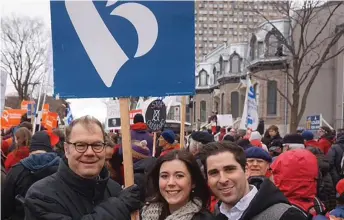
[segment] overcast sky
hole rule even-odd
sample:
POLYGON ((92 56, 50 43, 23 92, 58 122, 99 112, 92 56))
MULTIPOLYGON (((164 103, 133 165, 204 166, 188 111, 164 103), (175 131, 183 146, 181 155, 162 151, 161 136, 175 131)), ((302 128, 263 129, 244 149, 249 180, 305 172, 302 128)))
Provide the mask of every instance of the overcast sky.
MULTIPOLYGON (((38 17, 44 20, 46 24, 48 29, 51 30, 50 23, 50 11, 49 0, 1 0, 1 16, 9 16, 13 14, 17 16, 23 16, 38 17)), ((87 114, 92 115, 102 121, 105 121, 106 113, 106 106, 103 99, 83 99, 75 100, 68 100, 72 102, 71 103, 72 112, 74 117, 79 117, 87 114)), ((15 92, 14 87, 8 79, 6 94, 15 92)))

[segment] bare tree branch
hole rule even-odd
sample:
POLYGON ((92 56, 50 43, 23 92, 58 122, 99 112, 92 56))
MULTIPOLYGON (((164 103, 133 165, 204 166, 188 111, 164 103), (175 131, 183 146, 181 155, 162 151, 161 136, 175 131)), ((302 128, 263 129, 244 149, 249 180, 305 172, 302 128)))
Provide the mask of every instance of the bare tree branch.
MULTIPOLYGON (((290 107, 290 132, 295 131, 305 111, 308 96, 311 89, 324 64, 329 61, 344 53, 344 46, 338 43, 344 36, 344 23, 337 23, 344 21, 344 1, 330 1, 325 3, 321 0, 309 0, 304 2, 296 7, 290 1, 284 4, 276 3, 275 5, 276 11, 285 16, 285 19, 289 21, 290 27, 288 35, 281 32, 276 26, 274 21, 257 10, 253 10, 265 20, 267 24, 267 31, 274 29, 270 33, 283 45, 288 52, 287 59, 291 69, 280 69, 286 74, 288 81, 292 86, 291 97, 278 88, 278 92, 287 102, 290 107), (306 89, 301 93, 301 86, 306 89)), ((259 73, 255 73, 255 77, 259 78, 259 73)))
POLYGON ((0 68, 8 74, 19 96, 20 100, 28 98, 32 87, 32 90, 38 84, 42 74, 45 74, 47 62, 47 45, 48 39, 47 31, 42 21, 38 19, 34 19, 27 17, 20 17, 13 16, 9 17, 6 17, 1 20, 1 25, 2 31, 1 38, 2 42, 1 61, 0 68))

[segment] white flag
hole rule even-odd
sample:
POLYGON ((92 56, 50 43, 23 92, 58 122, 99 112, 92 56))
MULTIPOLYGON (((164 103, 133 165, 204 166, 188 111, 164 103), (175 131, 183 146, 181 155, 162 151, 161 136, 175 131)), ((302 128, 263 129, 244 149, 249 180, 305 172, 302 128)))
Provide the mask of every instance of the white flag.
POLYGON ((257 129, 259 121, 258 114, 258 108, 256 100, 256 93, 250 79, 248 75, 246 80, 247 84, 246 94, 243 112, 241 121, 240 125, 240 129, 250 129, 254 131, 257 129))

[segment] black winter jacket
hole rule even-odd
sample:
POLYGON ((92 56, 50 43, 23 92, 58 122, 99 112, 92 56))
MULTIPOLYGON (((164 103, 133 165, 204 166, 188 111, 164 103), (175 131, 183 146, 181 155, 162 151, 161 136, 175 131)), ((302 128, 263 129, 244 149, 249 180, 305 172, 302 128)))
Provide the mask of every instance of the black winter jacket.
MULTIPOLYGON (((27 220, 96 220, 123 220, 130 219, 130 212, 135 209, 132 205, 133 197, 127 194, 122 196, 120 185, 110 179, 108 171, 104 168, 101 172, 98 179, 85 179, 77 175, 68 167, 66 159, 62 159, 60 163, 58 170, 55 174, 35 183, 29 190, 26 195, 25 202, 25 212, 27 220)), ((134 198, 136 203, 139 198, 134 198)))
POLYGON ((341 168, 341 161, 344 151, 344 135, 340 137, 339 137, 337 141, 330 149, 327 154, 328 159, 330 164, 330 171, 334 186, 336 185, 341 178, 343 178, 343 176, 340 176, 341 168))
POLYGON ((308 149, 317 157, 319 169, 319 173, 317 187, 317 197, 323 202, 326 207, 327 210, 331 210, 335 208, 336 204, 336 192, 330 173, 330 165, 328 159, 319 148, 314 147, 310 147, 306 149, 308 149))
POLYGON ((20 201, 16 200, 16 196, 25 197, 27 191, 31 186, 35 182, 44 178, 56 172, 57 170, 60 159, 55 153, 44 153, 42 154, 34 154, 24 159, 19 163, 12 167, 7 176, 1 195, 2 201, 7 201, 1 203, 2 213, 2 218, 10 218, 13 220, 23 220, 25 216, 23 204, 20 201))
POLYGON ((212 214, 207 211, 203 211, 199 212, 193 216, 192 220, 216 220, 216 219, 212 214))
POLYGON ((152 157, 150 158, 148 158, 142 159, 133 164, 134 172, 134 183, 139 186, 141 194, 141 201, 144 202, 146 197, 145 195, 148 187, 146 177, 149 172, 155 164, 155 163, 157 159, 152 157))
MULTIPOLYGON (((250 220, 269 208, 274 205, 280 203, 289 204, 288 200, 280 190, 267 178, 258 177, 256 178, 250 178, 250 184, 256 185, 258 192, 250 203, 248 207, 241 216, 240 220, 250 220)), ((279 220, 303 220, 307 220, 307 218, 300 210, 292 206, 283 213, 279 220)), ((216 220, 226 220, 228 219, 225 215, 221 213, 216 216, 216 220)), ((268 220, 277 220, 279 219, 265 219, 268 220)))

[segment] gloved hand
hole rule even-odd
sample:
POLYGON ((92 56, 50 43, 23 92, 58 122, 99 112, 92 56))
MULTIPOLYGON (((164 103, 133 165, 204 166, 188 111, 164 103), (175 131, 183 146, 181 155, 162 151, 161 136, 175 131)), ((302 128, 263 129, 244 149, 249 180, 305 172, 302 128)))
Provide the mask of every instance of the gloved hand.
POLYGON ((141 208, 140 193, 140 189, 138 185, 135 184, 131 186, 122 190, 118 197, 118 199, 122 201, 127 206, 130 211, 131 212, 132 212, 141 208))

